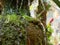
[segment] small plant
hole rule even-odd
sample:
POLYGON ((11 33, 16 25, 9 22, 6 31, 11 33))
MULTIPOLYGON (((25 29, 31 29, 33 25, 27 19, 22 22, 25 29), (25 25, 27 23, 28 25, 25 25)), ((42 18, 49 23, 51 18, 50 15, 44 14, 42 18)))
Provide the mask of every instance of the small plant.
POLYGON ((53 44, 49 41, 51 40, 51 35, 53 31, 53 29, 52 29, 50 24, 48 24, 47 27, 46 36, 47 34, 47 41, 48 45, 52 45, 53 44))
POLYGON ((26 45, 26 32, 24 28, 24 25, 23 25, 21 20, 19 19, 21 19, 20 16, 13 14, 12 15, 8 15, 4 16, 3 20, 4 18, 5 20, 3 22, 2 26, 0 30, 0 45, 26 45))

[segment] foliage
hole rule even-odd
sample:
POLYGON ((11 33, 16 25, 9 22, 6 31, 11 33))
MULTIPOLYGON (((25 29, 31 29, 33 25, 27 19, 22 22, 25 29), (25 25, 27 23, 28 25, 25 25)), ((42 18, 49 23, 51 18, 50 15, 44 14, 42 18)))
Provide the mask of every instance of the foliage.
POLYGON ((10 15, 10 14, 5 15, 5 16, 1 15, 0 17, 2 18, 0 18, 2 24, 1 24, 2 26, 0 27, 1 29, 0 29, 0 45, 26 45, 27 38, 26 37, 29 36, 30 39, 33 39, 31 40, 33 42, 33 45, 40 45, 40 44, 43 45, 44 44, 44 34, 43 34, 43 30, 41 30, 42 28, 40 27, 41 25, 40 24, 38 25, 38 23, 37 20, 32 18, 33 18, 26 15, 23 15, 24 16, 16 15, 16 14, 12 14, 10 15), (34 23, 32 21, 34 21, 34 23), (4 18, 3 17, 4 17, 4 18), (37 22, 37 23, 36 22, 37 22), (35 24, 36 23, 36 24, 35 24), (40 25, 40 26, 39 25, 40 25), (27 33, 27 34, 26 34, 27 33), (38 35, 38 36, 37 36, 38 35))
MULTIPOLYGON (((15 5, 17 0, 13 0, 15 1, 11 0, 7 1, 9 0, 5 0, 5 5, 4 10, 5 8, 4 13, 5 11, 4 15, 1 15, 0 18, 0 29, 1 27, 0 32, 0 45, 26 45, 26 39, 27 41, 26 37, 30 38, 29 39, 29 43, 32 43, 27 45, 44 45, 45 43, 44 36, 44 32, 42 27, 44 26, 42 26, 40 20, 41 22, 40 17, 41 16, 37 16, 40 18, 35 19, 29 16, 29 7, 27 6, 28 4, 29 3, 25 0, 23 0, 22 4, 23 2, 23 4, 21 9, 18 9, 19 14, 17 16, 17 10, 18 6, 17 8, 18 5, 15 5), (14 2, 14 5, 11 3, 14 2), (11 5, 12 5, 12 6, 11 7, 11 5), (27 8, 28 8, 28 9, 27 10, 27 8), (39 20, 39 21, 38 22, 38 20, 39 20), (26 33, 27 33, 27 34, 26 35, 26 33)), ((52 32, 51 31, 50 33, 51 29, 49 25, 47 28, 47 37, 49 41, 51 39, 49 39, 52 32)), ((46 12, 42 7, 44 6, 39 5, 38 9, 39 7, 37 14, 39 11, 39 15, 42 10, 45 12, 46 12)), ((47 9, 51 6, 49 5, 44 8, 48 8, 45 10, 49 10, 47 9)), ((30 9, 32 10, 33 8, 31 5, 30 9)), ((44 15, 42 16, 41 14, 42 18, 45 14, 43 12, 44 15)), ((45 19, 41 21, 47 20, 45 19)), ((31 1, 32 0, 30 0, 30 1, 31 1)), ((19 2, 19 3, 20 3, 21 2, 19 2)), ((41 5, 41 2, 40 3, 41 5)), ((21 5, 20 4, 20 6, 21 6, 21 5)), ((45 18, 45 17, 44 16, 44 18, 45 18)), ((19 1, 19 0, 18 0, 18 1, 19 1)))
POLYGON ((47 41, 48 45, 52 45, 51 41, 50 43, 51 37, 51 35, 53 31, 53 29, 52 29, 50 24, 48 24, 47 27, 47 32, 46 32, 48 43, 47 41))
MULTIPOLYGON (((0 45, 26 45, 26 30, 24 29, 24 25, 23 25, 21 20, 19 19, 21 19, 20 16, 13 14, 12 15, 8 15, 4 16, 5 21, 4 19, 2 26, 0 30, 0 45)), ((0 20, 1 20, 1 19, 0 18, 0 20)))

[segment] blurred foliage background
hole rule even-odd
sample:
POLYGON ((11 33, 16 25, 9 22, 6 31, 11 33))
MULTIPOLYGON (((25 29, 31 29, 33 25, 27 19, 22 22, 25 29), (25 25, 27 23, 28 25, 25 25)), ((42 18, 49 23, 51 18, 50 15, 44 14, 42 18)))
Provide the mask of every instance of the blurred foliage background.
MULTIPOLYGON (((35 3, 31 3, 34 1, 35 1, 36 4, 36 0, 4 0, 0 0, 0 15, 1 13, 0 18, 0 45, 52 45, 48 42, 50 41, 50 37, 53 31, 52 30, 49 24, 49 26, 46 25, 46 13, 49 9, 50 5, 49 4, 48 5, 46 1, 42 0, 37 0, 39 1, 38 5, 39 4, 37 7, 37 9, 32 8, 31 5, 35 3), (33 11, 36 12, 36 18, 34 18, 30 16, 30 12, 29 8, 34 9, 33 11)), ((57 3, 58 1, 53 0, 57 3)))

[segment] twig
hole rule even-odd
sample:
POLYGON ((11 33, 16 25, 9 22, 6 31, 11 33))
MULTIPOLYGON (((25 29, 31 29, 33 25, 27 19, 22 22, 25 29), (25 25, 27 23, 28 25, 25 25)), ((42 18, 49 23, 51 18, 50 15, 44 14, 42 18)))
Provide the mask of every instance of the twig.
POLYGON ((46 45, 46 39, 47 41, 46 36, 46 32, 44 24, 40 21, 41 24, 43 28, 44 34, 45 45, 46 45))
POLYGON ((28 0, 28 6, 30 6, 30 0, 28 0))
POLYGON ((38 14, 38 18, 45 10, 45 6, 43 0, 41 0, 41 3, 43 7, 43 10, 38 14))
POLYGON ((23 0, 21 1, 20 10, 22 8, 23 0))

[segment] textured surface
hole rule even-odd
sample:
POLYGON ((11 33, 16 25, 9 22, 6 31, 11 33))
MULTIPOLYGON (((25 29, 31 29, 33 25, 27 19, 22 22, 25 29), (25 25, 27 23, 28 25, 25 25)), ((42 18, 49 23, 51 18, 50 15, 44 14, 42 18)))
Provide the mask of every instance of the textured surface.
POLYGON ((60 1, 58 0, 52 0, 57 4, 60 8, 60 1))

